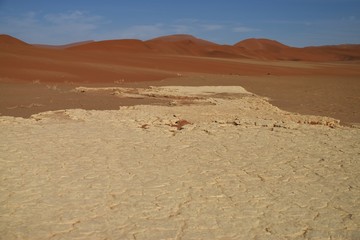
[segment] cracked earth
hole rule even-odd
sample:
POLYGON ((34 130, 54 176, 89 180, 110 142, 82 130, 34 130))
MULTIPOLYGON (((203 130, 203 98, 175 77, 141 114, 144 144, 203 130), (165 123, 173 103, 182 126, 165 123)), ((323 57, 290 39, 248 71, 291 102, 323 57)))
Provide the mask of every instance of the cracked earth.
MULTIPOLYGON (((172 106, 146 106, 122 107, 117 111, 62 110, 37 114, 28 119, 0 116, 0 231, 1 239, 360 239, 360 128, 341 127, 336 120, 322 117, 306 116, 285 112, 269 104, 266 100, 244 92, 242 96, 219 98, 199 95, 194 104, 184 106, 175 102, 172 106)), ((168 97, 169 89, 157 89, 162 92, 168 97)))

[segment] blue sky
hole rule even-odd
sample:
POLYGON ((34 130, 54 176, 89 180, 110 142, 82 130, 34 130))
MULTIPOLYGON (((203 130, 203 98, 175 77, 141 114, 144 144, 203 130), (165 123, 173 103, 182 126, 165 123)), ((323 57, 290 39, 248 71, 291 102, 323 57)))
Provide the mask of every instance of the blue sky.
POLYGON ((241 40, 252 37, 274 39, 288 45, 301 47, 305 46, 350 43, 360 43, 360 0, 219 0, 101 0, 96 1, 88 0, 0 0, 0 33, 8 34, 30 43, 61 44, 87 40, 96 40, 134 38, 145 40, 164 35, 185 33, 222 44, 233 44, 241 40))

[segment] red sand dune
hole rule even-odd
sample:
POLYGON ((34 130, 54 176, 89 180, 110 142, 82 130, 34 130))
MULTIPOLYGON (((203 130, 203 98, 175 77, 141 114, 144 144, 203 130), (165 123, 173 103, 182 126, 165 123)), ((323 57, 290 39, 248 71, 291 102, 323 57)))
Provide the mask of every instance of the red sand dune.
POLYGON ((274 60, 308 61, 331 61, 354 60, 360 60, 360 45, 348 45, 328 46, 312 47, 300 48, 290 47, 276 41, 267 39, 246 39, 234 45, 234 46, 239 48, 246 52, 249 57, 257 59, 274 60))
POLYGON ((152 48, 156 52, 166 54, 177 54, 184 55, 201 56, 204 50, 208 46, 213 46, 217 44, 215 44, 204 40, 198 39, 190 35, 174 35, 170 36, 161 37, 146 41, 146 44, 152 48))
POLYGON ((185 34, 174 34, 176 35, 171 35, 159 37, 146 41, 149 42, 164 42, 162 43, 169 42, 184 42, 182 41, 188 42, 192 42, 198 45, 203 46, 214 46, 219 44, 217 44, 212 42, 197 38, 191 35, 185 34))
POLYGON ((265 39, 259 39, 251 38, 239 42, 236 44, 235 45, 236 47, 240 47, 245 49, 249 51, 255 51, 259 50, 270 51, 274 51, 274 52, 283 50, 284 49, 288 49, 289 47, 279 42, 273 40, 265 39))
POLYGON ((3 34, 1 34, 0 37, 0 43, 2 47, 11 46, 30 46, 29 44, 25 43, 25 42, 11 36, 3 34))
POLYGON ((333 55, 334 59, 337 60, 360 60, 360 44, 343 44, 345 45, 329 46, 311 47, 307 47, 303 49, 310 52, 310 51, 316 54, 320 55, 325 53, 333 55))
POLYGON ((296 65, 295 61, 319 61, 360 60, 360 45, 347 45, 300 48, 289 47, 275 41, 263 39, 249 39, 238 43, 233 46, 221 45, 187 35, 176 35, 161 37, 146 41, 130 39, 126 40, 112 40, 75 44, 55 48, 34 46, 7 35, 0 35, 0 78, 10 80, 56 82, 100 82, 156 80, 188 73, 202 73, 252 75, 265 75, 270 74, 281 75, 359 75, 360 70, 354 61, 347 61, 339 67, 329 66, 313 63, 300 63, 296 65), (284 61, 266 61, 269 60, 292 60, 292 62, 284 61))

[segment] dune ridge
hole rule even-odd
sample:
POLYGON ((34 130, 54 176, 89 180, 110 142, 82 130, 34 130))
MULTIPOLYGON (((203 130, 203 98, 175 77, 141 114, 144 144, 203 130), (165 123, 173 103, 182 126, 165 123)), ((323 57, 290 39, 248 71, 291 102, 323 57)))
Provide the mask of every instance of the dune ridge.
MULTIPOLYGON (((186 34, 177 34, 173 35, 163 36, 145 41, 134 39, 123 39, 96 41, 86 41, 56 46, 43 44, 33 44, 33 46, 45 48, 56 48, 73 50, 116 51, 135 53, 139 52, 144 53, 153 53, 176 54, 195 56, 207 56, 216 55, 220 57, 230 57, 273 60, 320 61, 333 61, 356 60, 360 60, 360 44, 347 44, 328 46, 311 46, 302 48, 298 48, 285 45, 277 41, 269 39, 261 39, 251 38, 240 41, 233 45, 222 45, 215 43, 186 34)), ((31 46, 31 45, 9 35, 1 34, 0 39, 0 45, 25 46, 31 46)))
MULTIPOLYGON (((240 58, 246 58, 266 60, 280 60, 303 61, 335 61, 356 60, 360 60, 360 45, 352 44, 348 44, 329 46, 307 47, 301 48, 291 47, 274 40, 266 39, 260 39, 252 38, 241 41, 233 45, 222 45, 197 38, 193 36, 184 34, 171 35, 160 37, 145 41, 137 40, 113 40, 113 43, 123 50, 127 49, 134 52, 139 51, 170 54, 177 54, 208 57, 210 56, 240 58), (134 42, 138 43, 135 46, 136 50, 134 48, 134 42)), ((111 45, 108 40, 91 43, 86 43, 82 45, 71 47, 68 49, 79 50, 102 48, 99 46, 111 45)))
POLYGON ((52 48, 48 46, 42 47, 38 45, 33 46, 8 35, 0 35, 0 76, 2 80, 19 81, 66 82, 124 82, 157 80, 192 73, 233 74, 245 76, 252 75, 265 75, 269 74, 278 75, 358 75, 360 71, 356 60, 360 58, 359 45, 348 45, 305 48, 301 49, 289 47, 273 41, 261 39, 251 39, 240 42, 232 46, 213 43, 188 35, 177 35, 161 37, 145 41, 133 39, 111 40, 78 43, 52 48), (352 61, 340 61, 345 64, 337 65, 340 60, 354 60, 352 61), (307 64, 310 60, 312 65, 307 64))

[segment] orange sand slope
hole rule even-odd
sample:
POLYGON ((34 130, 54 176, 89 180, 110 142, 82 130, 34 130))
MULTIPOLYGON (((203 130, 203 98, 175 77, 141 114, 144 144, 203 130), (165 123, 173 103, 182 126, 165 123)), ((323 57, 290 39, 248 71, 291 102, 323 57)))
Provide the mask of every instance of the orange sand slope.
POLYGON ((355 76, 360 75, 358 60, 360 60, 360 45, 346 45, 319 47, 297 48, 286 46, 275 41, 263 39, 250 39, 242 41, 232 46, 213 43, 187 35, 177 35, 161 37, 146 41, 134 40, 111 40, 95 42, 83 42, 56 47, 36 45, 31 45, 7 35, 0 35, 0 74, 2 79, 26 81, 59 82, 111 82, 156 80, 191 73, 233 74, 246 76, 251 75, 322 75, 355 76))

